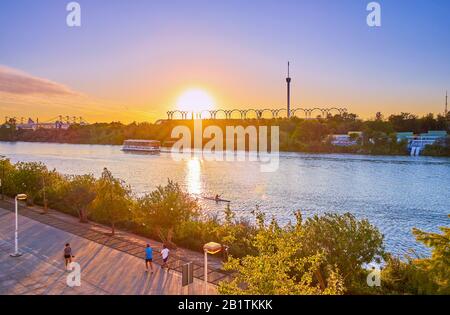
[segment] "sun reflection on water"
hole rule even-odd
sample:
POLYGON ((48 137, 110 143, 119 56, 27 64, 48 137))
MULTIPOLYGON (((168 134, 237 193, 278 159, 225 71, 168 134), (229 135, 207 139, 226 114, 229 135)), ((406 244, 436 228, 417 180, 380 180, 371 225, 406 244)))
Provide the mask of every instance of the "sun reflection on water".
POLYGON ((200 195, 202 191, 201 174, 201 163, 199 159, 197 158, 193 158, 187 162, 186 167, 187 165, 186 180, 186 185, 189 193, 192 194, 196 195, 200 195))

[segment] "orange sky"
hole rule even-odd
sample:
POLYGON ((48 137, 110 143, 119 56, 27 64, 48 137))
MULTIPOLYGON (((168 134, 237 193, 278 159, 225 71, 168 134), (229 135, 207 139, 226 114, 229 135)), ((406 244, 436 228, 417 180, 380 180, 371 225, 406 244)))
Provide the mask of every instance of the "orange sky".
MULTIPOLYGON (((175 109, 180 95, 191 89, 201 89, 212 98, 214 103, 212 108, 278 108, 285 107, 286 87, 283 77, 267 80, 262 83, 253 83, 250 73, 239 76, 235 76, 224 68, 220 70, 221 76, 215 76, 206 83, 199 78, 209 76, 206 70, 197 69, 197 76, 191 76, 189 67, 181 68, 174 77, 168 72, 165 77, 159 77, 157 81, 147 76, 134 78, 134 82, 126 89, 120 89, 121 82, 116 82, 117 86, 105 87, 98 90, 98 96, 74 90, 70 87, 0 65, 0 78, 8 76, 9 83, 13 86, 12 76, 19 82, 27 82, 22 86, 17 87, 0 85, 1 104, 0 109, 4 116, 27 117, 33 112, 33 119, 39 117, 41 122, 59 115, 82 116, 89 122, 106 121, 121 121, 125 123, 135 121, 153 121, 166 117, 165 111, 175 109), (275 89, 272 85, 279 85, 275 89)), ((371 93, 360 94, 356 92, 349 95, 343 92, 347 87, 335 87, 324 91, 314 86, 314 82, 302 82, 293 78, 292 85, 292 107, 312 108, 317 106, 330 107, 346 107, 349 111, 357 113, 361 118, 371 118, 378 111, 389 114, 403 111, 424 114, 431 112, 438 112, 443 106, 443 96, 437 94, 433 96, 427 95, 426 91, 415 91, 413 97, 408 97, 408 91, 404 91, 405 98, 401 99, 396 95, 391 95, 390 90, 375 90, 371 93), (301 106, 297 106, 298 100, 301 100, 301 106)))
POLYGON ((393 113, 408 112, 420 115, 432 112, 436 114, 444 111, 445 90, 450 87, 450 42, 442 39, 449 38, 448 0, 416 1, 407 7, 396 1, 383 3, 383 25, 379 28, 369 28, 366 22, 366 0, 341 1, 247 0, 208 1, 204 0, 140 1, 130 2, 111 0, 104 6, 101 1, 82 1, 82 27, 69 29, 65 22, 66 10, 55 1, 40 0, 26 3, 6 0, 0 2, 0 42, 5 43, 0 50, 0 115, 47 120, 61 115, 83 116, 87 122, 131 121, 153 121, 166 117, 165 112, 174 109, 178 99, 185 91, 193 88, 203 90, 212 97, 217 108, 280 108, 286 106, 286 63, 291 60, 292 94, 292 108, 344 107, 363 118, 371 118, 380 110, 385 116, 393 113))

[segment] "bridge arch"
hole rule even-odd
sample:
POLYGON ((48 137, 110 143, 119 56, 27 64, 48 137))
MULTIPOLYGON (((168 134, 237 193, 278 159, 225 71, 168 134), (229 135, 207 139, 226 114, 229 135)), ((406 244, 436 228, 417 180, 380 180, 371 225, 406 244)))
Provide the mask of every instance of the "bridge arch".
MULTIPOLYGON (((204 119, 269 119, 284 118, 288 117, 287 108, 271 109, 266 108, 264 109, 256 109, 252 108, 248 109, 236 109, 225 109, 203 110, 198 112, 194 112, 178 110, 171 110, 166 112, 168 120, 184 120, 193 118, 204 119)), ((342 107, 338 107, 322 108, 317 107, 313 108, 295 108, 290 111, 290 117, 307 118, 315 118, 319 112, 320 116, 324 118, 334 114, 343 115, 347 113, 347 109, 342 107)))
POLYGON ((203 110, 199 112, 198 113, 198 117, 201 119, 213 119, 213 115, 211 110, 203 110))
POLYGON ((327 110, 323 108, 311 108, 313 109, 309 109, 309 118, 315 118, 318 116, 314 116, 314 113, 320 112, 320 117, 322 117, 322 118, 327 116, 327 110))
POLYGON ((276 117, 279 118, 288 118, 288 113, 287 109, 279 109, 277 110, 276 111, 276 117))
POLYGON ((230 110, 229 114, 229 118, 232 119, 243 119, 243 114, 242 110, 238 109, 233 109, 231 110, 230 110))
POLYGON ((227 119, 228 115, 226 110, 219 109, 217 110, 216 110, 214 115, 214 119, 227 119))
MULTIPOLYGON (((300 108, 296 108, 292 110, 291 111, 291 117, 303 118, 308 118, 309 116, 309 111, 306 109, 300 108), (302 116, 303 113, 303 117, 302 116)), ((287 109, 286 112, 287 114, 287 109)))
POLYGON ((328 108, 327 111, 328 114, 333 115, 333 113, 340 115, 342 115, 342 113, 343 113, 341 108, 331 107, 332 108, 328 108))
POLYGON ((259 118, 262 119, 270 119, 275 118, 274 115, 274 111, 270 109, 263 109, 259 111, 259 118))
POLYGON ((245 119, 258 119, 258 114, 257 110, 253 109, 247 109, 249 110, 245 110, 245 119))
MULTIPOLYGON (((186 112, 178 110, 174 110, 170 112, 170 118, 168 119, 181 120, 186 119, 186 112)), ((169 115, 169 112, 168 113, 169 115)))

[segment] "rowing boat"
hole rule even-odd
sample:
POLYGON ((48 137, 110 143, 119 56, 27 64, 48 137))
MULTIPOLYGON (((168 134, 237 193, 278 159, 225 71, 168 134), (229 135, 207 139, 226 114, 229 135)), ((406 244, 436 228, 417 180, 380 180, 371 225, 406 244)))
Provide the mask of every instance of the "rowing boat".
POLYGON ((228 202, 228 203, 232 201, 229 200, 222 199, 220 198, 216 199, 215 197, 208 197, 203 196, 202 198, 208 200, 210 200, 218 202, 228 202))

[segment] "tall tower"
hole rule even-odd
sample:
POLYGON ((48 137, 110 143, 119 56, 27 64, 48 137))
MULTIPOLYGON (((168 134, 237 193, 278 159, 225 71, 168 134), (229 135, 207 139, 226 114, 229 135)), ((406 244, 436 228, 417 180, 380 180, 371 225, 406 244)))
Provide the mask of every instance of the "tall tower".
POLYGON ((291 81, 290 74, 290 62, 288 62, 288 71, 286 80, 287 84, 287 117, 290 118, 290 85, 291 81))
POLYGON ((447 116, 448 112, 448 91, 446 91, 446 95, 445 108, 445 117, 447 116))

